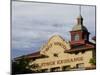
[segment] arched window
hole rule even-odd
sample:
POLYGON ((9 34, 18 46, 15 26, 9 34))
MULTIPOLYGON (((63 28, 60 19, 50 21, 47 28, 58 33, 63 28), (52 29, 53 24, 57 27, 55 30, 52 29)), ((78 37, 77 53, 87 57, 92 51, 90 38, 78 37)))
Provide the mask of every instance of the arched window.
POLYGON ((74 37, 75 41, 78 41, 79 39, 79 35, 77 33, 74 37))
POLYGON ((84 39, 87 40, 87 35, 84 35, 84 39))

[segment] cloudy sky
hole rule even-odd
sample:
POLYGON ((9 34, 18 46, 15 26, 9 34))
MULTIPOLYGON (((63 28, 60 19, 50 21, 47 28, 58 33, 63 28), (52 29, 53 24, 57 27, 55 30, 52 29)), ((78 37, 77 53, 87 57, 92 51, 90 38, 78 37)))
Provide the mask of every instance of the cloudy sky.
MULTIPOLYGON (((56 34, 60 35, 66 40, 70 40, 70 35, 69 31, 71 31, 73 26, 76 24, 76 19, 79 15, 79 6, 77 5, 58 4, 49 4, 45 3, 27 2, 23 2, 13 1, 12 4, 12 56, 13 58, 16 57, 27 54, 34 52, 39 50, 43 44, 47 42, 47 41, 51 36, 56 34)), ((95 7, 93 6, 81 6, 82 10, 81 9, 81 13, 84 19, 84 26, 86 26, 88 30, 91 34, 90 33, 90 38, 94 36, 95 34, 95 7)))

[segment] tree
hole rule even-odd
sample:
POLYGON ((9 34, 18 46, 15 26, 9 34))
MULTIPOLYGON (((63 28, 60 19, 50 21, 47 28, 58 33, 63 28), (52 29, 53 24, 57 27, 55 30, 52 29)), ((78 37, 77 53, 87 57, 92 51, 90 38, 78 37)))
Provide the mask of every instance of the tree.
POLYGON ((92 58, 91 58, 89 62, 90 64, 95 65, 96 65, 96 59, 92 58))
POLYGON ((28 69, 27 66, 28 66, 30 61, 23 56, 24 57, 20 57, 22 58, 16 61, 12 61, 12 73, 13 75, 16 74, 22 74, 25 73, 23 74, 28 73, 32 73, 32 70, 28 69))
POLYGON ((35 64, 30 65, 29 68, 30 68, 34 71, 33 72, 37 73, 35 72, 41 72, 40 67, 39 65, 34 63, 35 64))

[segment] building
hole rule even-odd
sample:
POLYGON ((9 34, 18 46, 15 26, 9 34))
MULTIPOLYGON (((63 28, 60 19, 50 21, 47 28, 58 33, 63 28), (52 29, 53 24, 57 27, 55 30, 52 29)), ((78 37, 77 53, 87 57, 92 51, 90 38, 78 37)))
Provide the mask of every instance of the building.
MULTIPOLYGON (((71 40, 70 41, 66 41, 59 35, 55 35, 51 37, 48 41, 40 50, 40 51, 30 54, 26 55, 26 58, 30 60, 29 66, 32 66, 30 67, 28 68, 36 72, 49 72, 62 71, 77 70, 92 69, 96 68, 95 64, 93 67, 93 64, 89 61, 92 59, 96 59, 96 48, 95 43, 90 42, 89 39, 89 34, 91 33, 89 33, 87 28, 83 25, 83 18, 80 14, 79 17, 77 19, 77 24, 75 25, 74 26, 70 32, 71 38, 71 40)), ((20 58, 16 58, 17 60, 22 57, 18 57, 20 58)))

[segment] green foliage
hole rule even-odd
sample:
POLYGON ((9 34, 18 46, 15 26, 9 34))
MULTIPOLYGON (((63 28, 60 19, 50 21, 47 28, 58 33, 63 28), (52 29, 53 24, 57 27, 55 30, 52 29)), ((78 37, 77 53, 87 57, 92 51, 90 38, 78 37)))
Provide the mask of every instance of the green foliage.
POLYGON ((32 65, 28 67, 32 68, 34 73, 41 72, 40 67, 38 64, 32 64, 32 65))
POLYGON ((33 73, 32 72, 30 69, 26 68, 28 66, 29 62, 29 60, 24 57, 20 58, 22 59, 12 62, 12 74, 14 74, 12 75, 17 74, 29 73, 33 73))
POLYGON ((92 58, 91 58, 89 62, 90 64, 95 65, 96 65, 96 59, 92 58))

